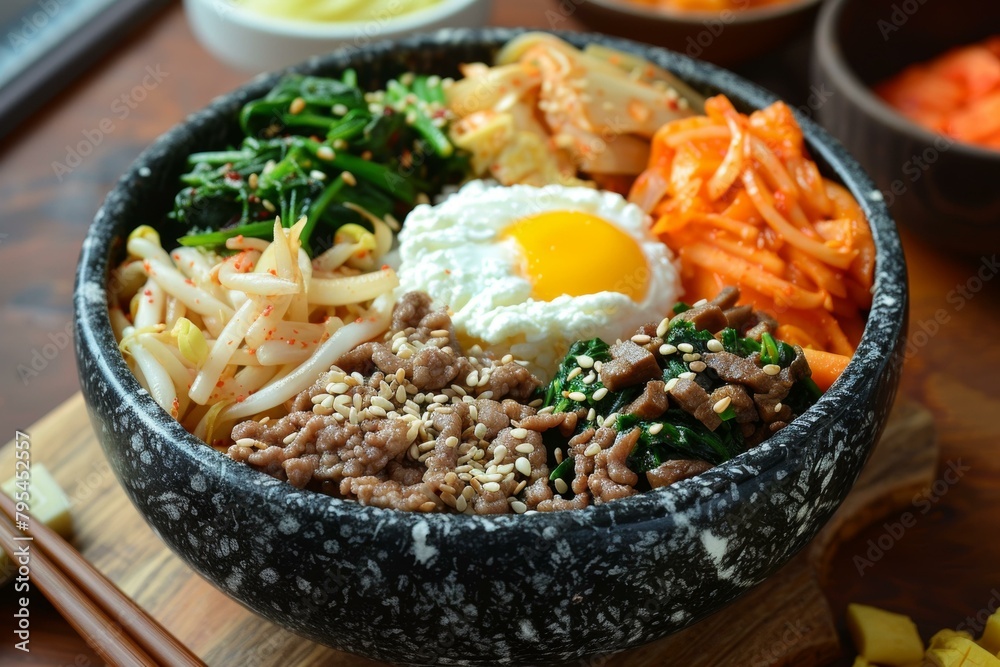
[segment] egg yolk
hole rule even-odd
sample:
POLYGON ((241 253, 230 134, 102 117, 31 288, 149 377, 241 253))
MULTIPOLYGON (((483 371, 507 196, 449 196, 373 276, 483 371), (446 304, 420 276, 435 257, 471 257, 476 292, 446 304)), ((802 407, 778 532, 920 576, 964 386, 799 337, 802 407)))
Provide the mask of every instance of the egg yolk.
POLYGON ((532 296, 537 300, 550 301, 562 295, 579 296, 609 291, 622 293, 639 302, 644 299, 648 285, 649 270, 645 255, 635 239, 617 226, 602 218, 584 212, 568 211, 550 211, 519 220, 505 230, 501 238, 512 238, 521 249, 522 259, 521 272, 533 285, 532 296))

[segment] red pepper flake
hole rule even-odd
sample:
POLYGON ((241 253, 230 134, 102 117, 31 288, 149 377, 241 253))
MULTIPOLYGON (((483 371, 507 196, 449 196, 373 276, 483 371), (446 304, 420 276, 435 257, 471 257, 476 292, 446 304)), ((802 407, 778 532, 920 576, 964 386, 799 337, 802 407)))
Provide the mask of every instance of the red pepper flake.
POLYGON ((189 278, 184 280, 185 283, 191 286, 195 286, 195 284, 193 280, 189 278))
POLYGON ((269 271, 270 274, 276 276, 277 274, 277 273, 276 269, 271 268, 269 271))
POLYGON ((247 348, 246 352, 250 355, 256 355, 257 349, 255 348, 247 348))
POLYGON ((357 317, 359 318, 356 318, 355 323, 362 323, 364 320, 365 319, 361 317, 357 317))
POLYGON ((222 381, 221 379, 217 382, 216 387, 218 388, 222 388, 224 385, 223 379, 222 381))
POLYGON ((384 271, 389 269, 390 268, 388 264, 383 264, 380 269, 384 271))
POLYGON ((143 293, 146 296, 152 296, 152 292, 150 288, 149 290, 148 288, 144 290, 143 293))
POLYGON ((238 395, 240 396, 237 396, 236 401, 237 403, 241 403, 245 401, 246 400, 246 396, 242 395, 238 395))
POLYGON ((274 308, 272 304, 268 304, 264 309, 262 312, 262 316, 268 316, 272 312, 274 308))
POLYGON ((174 253, 172 256, 172 257, 175 261, 179 261, 181 257, 180 257, 179 253, 174 253))

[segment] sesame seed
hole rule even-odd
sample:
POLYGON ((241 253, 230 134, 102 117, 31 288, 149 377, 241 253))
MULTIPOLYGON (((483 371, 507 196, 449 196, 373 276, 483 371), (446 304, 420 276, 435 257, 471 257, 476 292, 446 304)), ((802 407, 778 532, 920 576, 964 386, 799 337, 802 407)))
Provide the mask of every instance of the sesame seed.
POLYGON ((480 423, 475 425, 474 431, 474 435, 480 440, 484 439, 487 434, 488 430, 487 425, 480 423))
POLYGON ((335 158, 335 154, 332 148, 329 146, 324 145, 319 148, 316 153, 319 158, 326 161, 331 161, 335 158))
POLYGON ((763 372, 769 375, 773 376, 779 374, 781 370, 780 366, 776 364, 767 364, 762 368, 763 372))
POLYGON ((706 346, 709 351, 714 352, 720 352, 724 350, 723 344, 718 340, 713 338, 707 342, 706 346))
POLYGON ((774 408, 774 412, 777 413, 781 411, 783 407, 783 403, 779 402, 775 404, 774 408))
POLYGON ((414 459, 418 459, 420 455, 419 448, 418 450, 418 445, 415 443, 410 446, 408 452, 410 457, 414 459))
POLYGON ((248 184, 251 189, 257 189, 259 182, 259 176, 255 173, 251 173, 248 178, 248 184))
POLYGON ((713 405, 713 409, 715 413, 720 414, 724 412, 728 409, 732 402, 731 397, 727 396, 718 401, 713 405))
POLYGON ((298 434, 294 432, 292 433, 291 433, 283 439, 283 444, 291 444, 295 439, 297 435, 298 434))
POLYGON ((596 412, 595 408, 590 408, 590 409, 587 414, 586 421, 592 421, 594 420, 596 416, 596 412))
POLYGON ((322 402, 331 396, 329 394, 320 393, 313 397, 312 397, 311 401, 314 405, 324 403, 322 402))
POLYGON ((466 390, 457 384, 451 385, 451 390, 455 392, 457 396, 462 397, 467 394, 466 390))
POLYGON ((257 442, 254 438, 241 438, 234 443, 240 447, 252 447, 256 446, 257 442))
POLYGON ((523 457, 519 457, 515 462, 515 467, 517 471, 526 476, 529 476, 531 473, 531 466, 530 462, 527 458, 523 457))
POLYGON ((697 361, 701 359, 701 354, 697 353, 691 353, 689 354, 684 354, 682 358, 684 362, 690 362, 697 361))
POLYGON ((347 171, 343 171, 340 176, 346 184, 353 187, 357 185, 357 180, 353 173, 347 171))
POLYGON ((276 207, 272 202, 267 199, 265 199, 261 202, 265 209, 272 213, 276 211, 276 207))
MULTIPOLYGON (((497 467, 496 472, 501 477, 512 473, 515 468, 515 463, 511 463, 507 464, 504 464, 497 467)), ((499 481, 498 479, 494 481, 499 481)))
POLYGON ((527 509, 526 504, 520 501, 516 500, 510 503, 510 505, 514 512, 518 514, 523 514, 527 509))
POLYGON ((466 379, 466 384, 471 387, 475 387, 477 384, 479 379, 479 375, 478 371, 474 370, 469 373, 466 379))
POLYGON ((445 445, 450 448, 456 447, 459 443, 459 439, 455 436, 449 436, 445 441, 445 445))
POLYGON ((697 375, 693 372, 690 371, 682 373, 677 377, 680 379, 684 379, 693 380, 696 376, 697 375))
POLYGON ((524 489, 527 484, 527 480, 521 480, 517 485, 514 490, 513 495, 517 495, 519 493, 524 489))
POLYGON ((406 390, 405 386, 401 385, 397 389, 395 395, 396 401, 401 404, 406 403, 406 390))
POLYGON ((507 456, 508 450, 506 446, 502 445, 499 445, 494 448, 493 460, 497 462, 501 461, 507 456))
POLYGON ((603 362, 599 361, 595 361, 594 368, 596 372, 600 373, 603 365, 603 362))
POLYGON ((583 369, 578 366, 572 369, 567 375, 567 381, 571 381, 583 373, 583 369))
POLYGON ((677 350, 678 350, 684 353, 691 353, 695 351, 692 345, 688 343, 682 343, 677 346, 677 350))
POLYGON ((588 355, 578 355, 576 358, 576 362, 578 366, 584 369, 588 368, 592 368, 594 364, 594 359, 588 355))
POLYGON ((333 408, 335 403, 335 398, 332 396, 328 396, 319 404, 325 408, 333 408))
POLYGON ((694 361, 689 364, 689 368, 693 371, 697 373, 705 371, 707 368, 707 364, 700 360, 698 361, 694 361))
POLYGON ((664 344, 659 347, 659 352, 661 356, 668 356, 677 352, 677 347, 670 344, 664 344))
POLYGON ((533 453, 534 449, 533 445, 529 443, 523 443, 515 446, 515 451, 522 454, 529 454, 533 453))
POLYGON ((647 335, 643 334, 639 334, 632 336, 631 341, 637 344, 642 345, 648 344, 651 340, 651 337, 647 335))
POLYGON ((671 378, 665 385, 665 391, 670 391, 679 383, 679 378, 671 378))
POLYGON ((540 409, 537 414, 541 415, 542 414, 550 414, 554 412, 555 408, 555 406, 547 406, 547 407, 540 409))
POLYGON ((606 387, 602 387, 598 389, 593 393, 593 400, 598 401, 602 400, 608 395, 609 391, 606 387))
MULTIPOLYGON (((421 424, 421 421, 413 421, 408 429, 407 434, 407 440, 412 442, 414 440, 418 437, 421 424)), ((412 457, 416 459, 416 456, 412 457)))
POLYGON ((510 431, 511 438, 512 437, 520 440, 524 440, 528 436, 528 432, 526 429, 518 427, 510 431))
POLYGON ((561 463, 563 460, 563 453, 561 448, 557 447, 554 451, 554 457, 557 464, 561 463))
POLYGON ((511 363, 513 360, 513 355, 509 354, 505 354, 501 359, 500 363, 501 365, 505 365, 511 363))
POLYGON ((701 307, 708 304, 708 300, 703 298, 693 304, 692 307, 695 308, 701 307))
POLYGON ((664 318, 657 327, 656 332, 657 337, 663 338, 669 329, 669 318, 664 318))
POLYGON ((568 485, 565 480, 561 478, 557 478, 554 483, 556 489, 558 493, 562 494, 566 493, 569 489, 568 485))
POLYGON ((464 496, 457 496, 455 504, 455 508, 460 512, 464 512, 467 508, 467 502, 464 496))
POLYGON ((613 426, 615 421, 617 420, 618 414, 616 413, 611 413, 605 417, 605 421, 604 425, 608 427, 613 426))
POLYGON ((589 385, 596 381, 597 377, 595 373, 592 370, 583 380, 583 384, 589 385))
POLYGON ((651 435, 655 435, 661 432, 664 426, 663 423, 657 422, 659 423, 655 423, 649 427, 649 432, 651 435))
POLYGON ((306 107, 306 101, 301 97, 296 97, 291 103, 289 107, 290 114, 297 115, 304 111, 306 107))
POLYGON ((576 391, 578 392, 569 392, 568 397, 571 401, 580 402, 586 401, 587 397, 584 393, 576 391))
POLYGON ((445 394, 437 394, 432 399, 434 403, 443 404, 450 402, 450 397, 445 394))
POLYGON ((499 483, 495 482, 488 482, 484 484, 483 483, 482 487, 484 491, 491 493, 499 492, 501 487, 500 487, 499 483))
POLYGON ((388 400, 380 396, 376 396, 371 399, 371 403, 373 407, 378 407, 386 411, 393 410, 395 406, 388 400))
POLYGON ((597 454, 601 452, 601 446, 597 443, 592 443, 584 450, 584 455, 590 457, 596 456, 597 454))
POLYGON ((314 414, 322 416, 328 416, 334 412, 334 409, 321 405, 315 405, 312 410, 314 414))
POLYGON ((340 116, 346 115, 348 112, 348 106, 339 103, 332 106, 332 112, 337 115, 340 116))
POLYGON ((436 329, 430 332, 430 337, 441 338, 450 338, 450 332, 445 329, 436 329))

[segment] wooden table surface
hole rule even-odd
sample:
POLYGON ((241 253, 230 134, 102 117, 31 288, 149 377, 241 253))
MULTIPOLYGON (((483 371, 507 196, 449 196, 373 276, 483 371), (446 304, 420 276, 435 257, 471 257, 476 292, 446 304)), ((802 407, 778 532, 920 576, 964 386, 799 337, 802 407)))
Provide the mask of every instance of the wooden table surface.
MULTIPOLYGON (((217 95, 237 86, 249 77, 215 61, 196 43, 177 3, 143 29, 121 38, 118 47, 92 70, 0 142, 0 398, 0 442, 8 441, 74 393, 78 386, 69 336, 73 272, 80 245, 93 214, 116 178, 155 137, 217 95), (159 80, 132 109, 122 105, 151 69, 159 73, 159 80), (67 170, 69 152, 83 141, 87 154, 67 170)), ((930 495, 912 500, 917 524, 900 532, 891 525, 897 517, 864 533, 842 550, 828 595, 838 616, 848 601, 865 601, 910 613, 927 637, 938 628, 955 626, 1000 602, 1000 399, 997 395, 1000 355, 1000 287, 995 256, 956 259, 903 231, 910 272, 911 304, 910 348, 901 393, 931 409, 939 431, 943 466, 963 471, 954 484, 942 476, 930 495)), ((0 664, 77 665, 101 663, 36 594, 31 604, 38 649, 12 663, 10 628, 14 594, 8 587, 0 596, 0 664)), ((496 0, 494 24, 578 28, 571 0, 496 0)))

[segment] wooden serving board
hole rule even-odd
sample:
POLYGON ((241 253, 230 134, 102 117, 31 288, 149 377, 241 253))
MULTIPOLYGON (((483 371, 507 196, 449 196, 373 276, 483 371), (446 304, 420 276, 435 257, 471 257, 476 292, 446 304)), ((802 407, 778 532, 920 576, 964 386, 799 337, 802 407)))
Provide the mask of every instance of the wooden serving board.
MULTIPOLYGON (((113 475, 90 426, 82 397, 79 393, 27 431, 31 441, 32 462, 46 465, 71 498, 75 535, 73 543, 84 556, 212 667, 234 665, 261 667, 272 665, 354 667, 378 663, 318 645, 280 628, 246 610, 197 575, 159 541, 128 500, 113 475)), ((823 594, 823 580, 838 545, 870 522, 905 505, 907 499, 933 482, 938 454, 930 417, 926 410, 905 405, 896 409, 886 433, 849 499, 814 544, 779 573, 738 602, 680 634, 637 649, 587 663, 591 665, 647 667, 670 665, 725 667, 768 666, 822 667, 828 665, 842 653, 832 614, 823 594)), ((13 447, 0 449, 0 470, 13 470, 13 447)))

